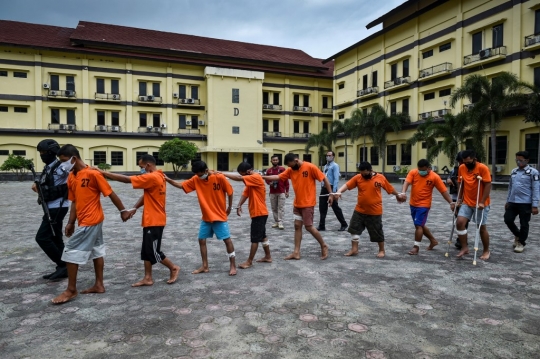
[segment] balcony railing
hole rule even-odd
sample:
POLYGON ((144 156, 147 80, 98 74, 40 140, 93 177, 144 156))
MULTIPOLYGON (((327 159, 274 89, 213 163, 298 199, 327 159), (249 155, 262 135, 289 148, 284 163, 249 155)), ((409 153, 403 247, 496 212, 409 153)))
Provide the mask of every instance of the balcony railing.
POLYGON ((274 104, 263 104, 263 110, 268 110, 281 111, 282 109, 282 105, 274 104))
POLYGON ((67 131, 77 131, 77 126, 74 124, 49 124, 48 127, 49 130, 53 130, 58 131, 58 130, 67 131))
POLYGON ((373 87, 370 87, 363 89, 357 91, 357 97, 362 97, 370 95, 374 95, 378 93, 379 91, 378 85, 373 87))
POLYGON ((384 87, 385 89, 389 88, 406 84, 410 84, 411 80, 410 76, 406 76, 408 77, 400 77, 393 80, 387 81, 384 83, 384 87))
POLYGON ((295 138, 309 138, 311 135, 311 133, 294 133, 293 136, 295 138))
POLYGON ((321 111, 321 113, 329 114, 333 113, 333 112, 332 108, 322 108, 321 111))
POLYGON ((148 96, 138 96, 138 102, 150 103, 161 104, 162 102, 162 97, 150 95, 146 95, 148 96))
POLYGON ((95 99, 98 100, 116 101, 120 101, 121 99, 121 98, 120 94, 99 93, 98 93, 95 93, 95 99))
POLYGON ((467 104, 463 105, 463 110, 466 111, 467 111, 473 108, 474 106, 474 104, 467 104))
POLYGON ((282 137, 282 133, 280 132, 263 132, 263 137, 282 137))
POLYGON ((434 118, 434 119, 443 117, 445 115, 451 113, 450 109, 441 109, 439 110, 432 111, 421 113, 419 115, 419 120, 425 120, 430 118, 434 118))
POLYGON ((178 99, 178 105, 200 105, 200 99, 186 98, 182 99, 178 99))
POLYGON ((298 112, 312 112, 312 107, 302 106, 293 106, 293 111, 298 112))
POLYGON ((48 92, 48 97, 57 97, 72 98, 76 98, 76 91, 70 90, 53 90, 49 89, 48 92))
POLYGON ((138 132, 141 133, 160 133, 158 134, 167 133, 165 124, 160 127, 156 127, 150 126, 143 127, 145 126, 138 127, 138 132))
POLYGON ((534 46, 532 45, 540 44, 540 34, 534 34, 525 37, 525 47, 534 46))
POLYGON ((120 126, 112 126, 100 125, 96 125, 95 127, 95 131, 98 132, 122 132, 122 127, 120 126))
POLYGON ((452 69, 452 64, 447 62, 442 64, 441 64, 424 69, 420 70, 419 77, 420 78, 428 77, 439 73, 450 72, 452 69))
POLYGON ((200 129, 178 129, 178 134, 200 134, 200 129))
POLYGON ((478 54, 474 54, 470 55, 464 57, 464 65, 468 65, 468 64, 480 61, 499 56, 506 56, 506 48, 507 47, 503 46, 502 47, 494 48, 490 48, 481 50, 478 54))

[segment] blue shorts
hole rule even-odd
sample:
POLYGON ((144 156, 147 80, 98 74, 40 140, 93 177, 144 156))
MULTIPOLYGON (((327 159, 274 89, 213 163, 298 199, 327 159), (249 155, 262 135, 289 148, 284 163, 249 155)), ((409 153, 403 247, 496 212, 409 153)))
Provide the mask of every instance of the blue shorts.
POLYGON ((411 215, 415 226, 421 226, 421 227, 425 226, 430 208, 410 206, 411 215))
POLYGON ((204 240, 208 238, 212 238, 215 233, 217 240, 224 240, 230 238, 230 234, 228 222, 219 222, 221 221, 211 222, 201 221, 200 226, 199 232, 198 236, 199 240, 204 240))
MULTIPOLYGON (((464 217, 471 221, 477 223, 476 218, 476 208, 463 204, 460 208, 458 214, 459 217, 464 217)), ((486 225, 488 220, 488 215, 490 208, 490 206, 486 206, 483 210, 478 210, 477 217, 478 215, 478 221, 479 223, 481 219, 481 225, 486 225)))

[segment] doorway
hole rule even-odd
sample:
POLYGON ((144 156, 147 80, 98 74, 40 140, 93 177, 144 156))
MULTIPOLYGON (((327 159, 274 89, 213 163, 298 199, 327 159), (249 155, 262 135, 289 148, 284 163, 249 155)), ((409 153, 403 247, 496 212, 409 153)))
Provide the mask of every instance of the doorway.
POLYGON ((217 170, 220 171, 229 171, 229 153, 227 152, 218 152, 217 155, 217 170))
POLYGON ((243 153, 243 157, 242 157, 243 162, 247 162, 247 163, 251 164, 252 168, 254 168, 254 154, 252 153, 243 153))

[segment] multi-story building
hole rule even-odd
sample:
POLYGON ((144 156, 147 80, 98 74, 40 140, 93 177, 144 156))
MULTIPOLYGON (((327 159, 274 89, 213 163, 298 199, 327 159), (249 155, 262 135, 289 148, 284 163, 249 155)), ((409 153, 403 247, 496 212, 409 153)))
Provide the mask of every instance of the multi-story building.
MULTIPOLYGON (((54 138, 61 144, 71 143, 79 148, 82 158, 90 164, 109 163, 114 171, 136 171, 136 158, 148 152, 157 158, 159 146, 166 141, 176 137, 193 142, 199 147, 200 157, 212 168, 219 170, 232 170, 245 159, 258 169, 268 166, 271 154, 282 156, 287 152, 303 153, 306 142, 311 133, 317 133, 332 121, 333 94, 332 83, 332 62, 325 64, 299 50, 80 21, 76 29, 0 20, 0 164, 10 154, 24 155, 28 158, 39 159, 35 146, 43 138, 54 138)), ((318 161, 314 150, 303 157, 308 160, 318 161)), ((158 159, 158 164, 168 171, 171 167, 158 159)))
MULTIPOLYGON (((348 118, 352 110, 359 108, 368 110, 375 104, 379 104, 390 112, 409 112, 413 125, 397 134, 389 132, 386 153, 387 169, 396 166, 415 166, 417 161, 426 156, 426 149, 420 144, 410 147, 405 142, 414 132, 414 125, 429 117, 438 118, 449 112, 456 113, 465 110, 470 104, 466 101, 457 103, 454 108, 450 108, 449 99, 452 91, 462 86, 465 78, 471 74, 480 74, 492 78, 502 71, 512 72, 522 80, 540 86, 540 5, 540 1, 514 0, 410 0, 367 25, 368 29, 382 23, 381 30, 323 61, 328 64, 334 59, 334 119, 348 118)), ((531 163, 536 163, 539 143, 539 128, 530 123, 523 123, 523 116, 505 117, 497 132, 497 174, 507 175, 514 166, 513 159, 516 151, 526 149, 531 153, 531 163)), ((351 169, 361 160, 362 143, 348 143, 348 165, 351 169)), ((453 162, 441 154, 433 163, 439 172, 444 165, 451 167, 453 162)), ((368 157, 373 163, 376 170, 382 169, 376 152, 370 143, 368 157)), ((340 141, 336 150, 339 154, 338 161, 344 164, 344 142, 340 141)), ((485 147, 489 149, 490 137, 486 132, 485 147)))

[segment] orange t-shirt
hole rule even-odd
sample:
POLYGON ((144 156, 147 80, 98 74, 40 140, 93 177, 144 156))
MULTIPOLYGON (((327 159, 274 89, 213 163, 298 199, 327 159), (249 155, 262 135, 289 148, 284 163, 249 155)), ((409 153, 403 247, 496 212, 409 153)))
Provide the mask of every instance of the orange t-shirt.
POLYGON ((308 162, 303 162, 298 170, 294 170, 290 167, 280 174, 279 175, 280 180, 286 180, 291 179, 294 191, 295 191, 294 207, 299 208, 303 208, 314 207, 316 204, 316 181, 322 182, 324 180, 325 176, 319 168, 308 162))
POLYGON ((410 206, 429 208, 431 207, 433 190, 435 187, 441 194, 447 191, 446 186, 438 174, 430 170, 426 176, 420 176, 418 169, 413 169, 408 174, 405 181, 412 185, 410 201, 410 206))
MULTIPOLYGON (((463 180, 463 203, 471 207, 476 207, 476 203, 478 187, 478 181, 477 176, 482 176, 482 183, 491 183, 491 175, 489 170, 487 166, 477 161, 475 168, 470 172, 464 164, 459 167, 458 174, 458 182, 461 182, 461 177, 463 180)), ((483 185, 480 186, 480 191, 478 200, 481 201, 483 196, 483 185)), ((489 195, 484 204, 486 206, 490 205, 490 200, 489 195)))
POLYGON ((249 198, 249 210, 251 218, 268 215, 268 212, 266 204, 266 191, 265 182, 259 174, 254 174, 243 176, 242 178, 246 186, 242 194, 242 196, 249 198))
POLYGON ((163 171, 159 170, 157 171, 143 174, 131 177, 131 182, 134 189, 144 189, 144 206, 142 220, 142 227, 166 226, 166 214, 165 210, 166 200, 166 183, 163 171))
POLYGON ((196 190, 202 214, 202 220, 206 222, 227 221, 225 193, 230 196, 234 193, 232 187, 224 175, 220 174, 211 174, 204 180, 200 179, 197 175, 182 183, 182 187, 186 194, 196 190))
POLYGON ((358 189, 357 204, 354 210, 360 213, 368 215, 382 215, 383 213, 382 197, 381 188, 384 188, 388 194, 393 192, 394 188, 383 175, 377 173, 370 179, 365 179, 361 174, 357 174, 346 183, 348 190, 351 190, 356 187, 358 189))
POLYGON ((98 171, 92 170, 88 166, 77 172, 70 172, 68 179, 68 200, 75 202, 77 214, 78 225, 83 227, 96 225, 104 221, 104 215, 100 200, 100 193, 106 197, 110 195, 113 191, 106 179, 98 171))

